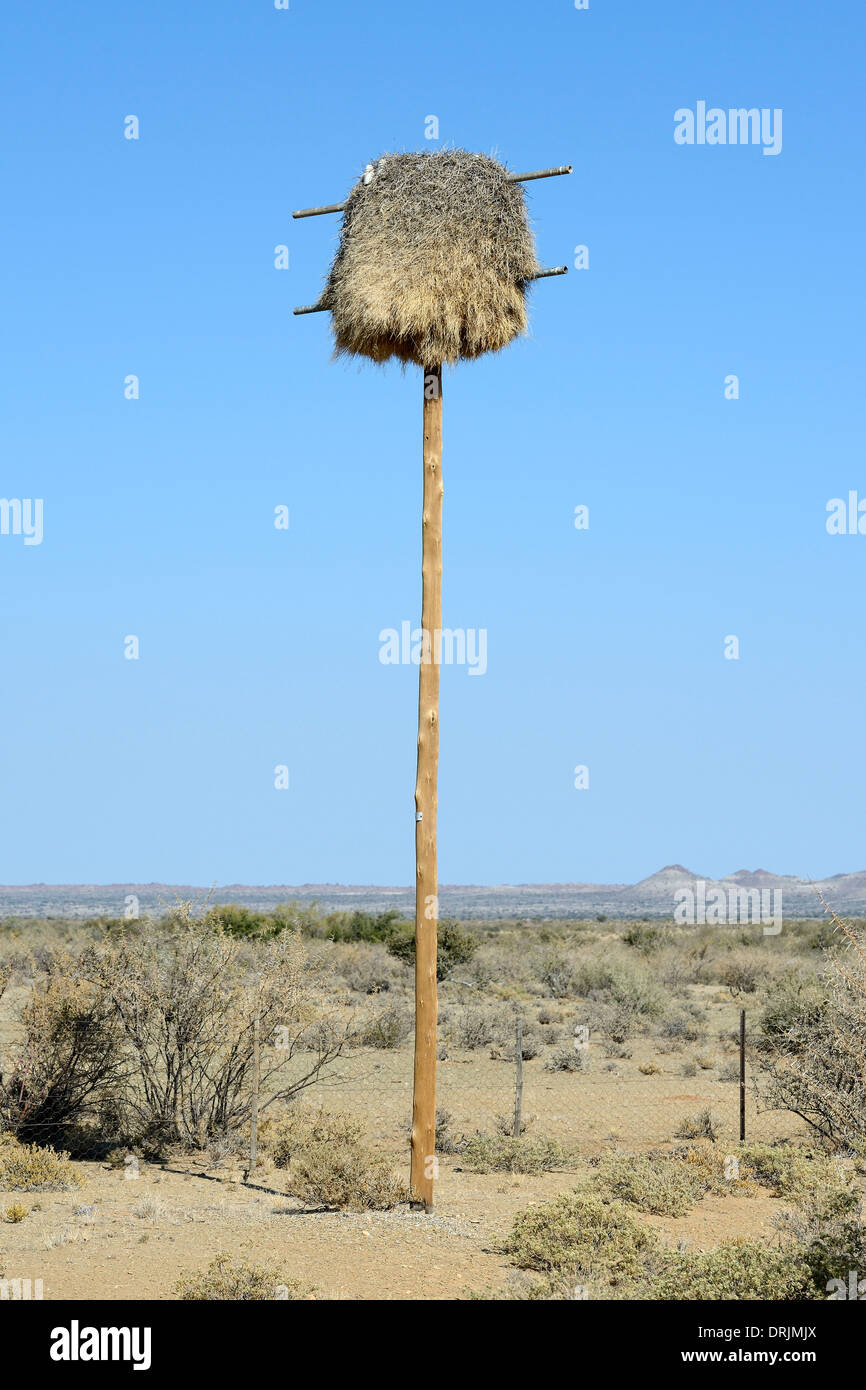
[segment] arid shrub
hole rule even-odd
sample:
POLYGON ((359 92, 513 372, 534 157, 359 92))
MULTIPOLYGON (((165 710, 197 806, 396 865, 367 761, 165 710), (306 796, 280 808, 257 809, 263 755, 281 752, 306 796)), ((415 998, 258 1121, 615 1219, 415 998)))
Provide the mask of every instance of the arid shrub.
POLYGON ((733 996, 755 993, 761 980, 768 974, 766 962, 751 956, 736 956, 720 965, 718 976, 719 983, 728 988, 733 996))
POLYGON ((71 1164, 67 1153, 36 1145, 19 1143, 12 1135, 0 1135, 0 1189, 29 1192, 68 1191, 83 1184, 83 1178, 80 1172, 71 1164))
POLYGON ((866 1227, 862 1219, 860 1194, 851 1186, 832 1182, 828 1189, 817 1185, 794 1196, 794 1208, 781 1214, 776 1222, 785 1235, 794 1239, 809 1270, 816 1297, 826 1298, 831 1291, 831 1281, 840 1280, 847 1286, 849 1271, 856 1271, 861 1278, 866 1270, 866 1227))
POLYGON ((608 1153, 601 1158, 593 1176, 593 1182, 604 1193, 644 1212, 659 1215, 681 1216, 689 1212, 705 1194, 706 1188, 700 1176, 683 1164, 662 1154, 651 1155, 608 1153))
POLYGON ((403 1181, 394 1174, 390 1161, 373 1148, 366 1136, 362 1123, 349 1115, 322 1111, 310 1112, 297 1108, 263 1131, 263 1142, 277 1168, 288 1168, 289 1191, 304 1202, 335 1209, 384 1210, 408 1200, 408 1192, 403 1181))
POLYGON ((296 1095, 317 1081, 323 1069, 338 1058, 348 1038, 348 1026, 333 987, 332 973, 322 947, 312 946, 295 930, 246 946, 227 934, 210 913, 196 920, 188 904, 174 909, 165 923, 116 939, 110 937, 82 953, 80 972, 112 1004, 134 1079, 123 1099, 136 1137, 150 1153, 175 1143, 204 1148, 215 1137, 248 1124, 256 1029, 261 1040, 261 1110, 296 1095))
POLYGON ((675 1137, 685 1139, 691 1139, 706 1138, 714 1142, 718 1139, 719 1127, 722 1122, 707 1109, 690 1116, 684 1116, 675 1131, 675 1137))
POLYGON ((83 977, 76 958, 64 952, 46 954, 43 971, 39 973, 20 1015, 23 1037, 9 1075, 0 1087, 0 1123, 24 1142, 36 1141, 53 1146, 68 1140, 73 1128, 109 1108, 122 1093, 131 1067, 123 1055, 121 1030, 107 991, 83 977))
POLYGON ((173 1287, 172 1296, 180 1301, 256 1301, 291 1300, 305 1297, 305 1292, 297 1280, 287 1278, 277 1267, 260 1263, 256 1264, 242 1258, 234 1259, 228 1254, 218 1254, 203 1272, 190 1272, 180 1278, 173 1287))
POLYGON ((621 1045, 632 1039, 637 1035, 646 1031, 646 1020, 642 1014, 626 1001, 622 1001, 614 1005, 602 1008, 598 1017, 598 1024, 612 1043, 621 1045))
POLYGON ((826 1159, 814 1158, 800 1148, 789 1144, 750 1144, 739 1148, 737 1152, 743 1161, 753 1170, 756 1181, 771 1189, 776 1196, 787 1196, 804 1191, 827 1176, 828 1166, 826 1159))
POLYGON ((666 944, 669 934, 659 927, 650 926, 642 923, 635 923, 623 934, 623 943, 647 955, 652 954, 666 944))
POLYGON ((560 951, 548 951, 542 958, 538 967, 538 979, 552 998, 561 999, 569 997, 574 991, 575 969, 572 961, 560 951))
POLYGON ((444 1031, 449 1044, 455 1049, 474 1050, 488 1046, 501 1036, 504 1019, 510 1016, 500 1007, 477 1005, 467 1005, 449 1011, 444 1031))
POLYGON ((698 1042, 705 1036, 705 1028, 699 1019, 686 1013, 680 1012, 669 1017, 662 1021, 660 1028, 660 1032, 663 1037, 680 1040, 686 1042, 698 1042))
POLYGON ((624 960, 614 957, 595 955, 581 961, 576 971, 574 990, 577 995, 623 1006, 624 1010, 651 1020, 661 1017, 665 1010, 666 998, 650 971, 632 959, 624 960))
POLYGON ((3 1213, 3 1218, 7 1223, 14 1224, 22 1222, 29 1215, 29 1210, 20 1203, 16 1202, 7 1207, 3 1213))
POLYGON ((466 1170, 479 1173, 504 1172, 531 1174, 556 1170, 568 1166, 571 1157, 557 1140, 542 1135, 513 1137, 499 1134, 491 1136, 477 1133, 461 1147, 460 1166, 466 1170))
POLYGON ((363 1045, 379 1049, 388 1050, 398 1048, 413 1031, 413 1018, 409 1008, 393 1002, 371 1015, 363 1022, 357 1040, 363 1045))
POLYGON ((452 1129, 453 1117, 449 1111, 436 1110, 435 1137, 435 1148, 437 1153, 447 1155, 458 1153, 465 1146, 466 1140, 456 1135, 452 1129))
POLYGON ((586 1049, 579 1049, 572 1046, 564 1045, 556 1048, 546 1060, 544 1064, 545 1070, 552 1072, 578 1072, 584 1070, 586 1066, 586 1049))
POLYGON ((658 1301, 742 1300, 775 1302, 808 1297, 811 1283, 810 1273, 802 1252, 795 1246, 772 1247, 760 1242, 738 1239, 724 1242, 713 1250, 702 1252, 671 1252, 663 1262, 660 1270, 652 1279, 647 1296, 658 1301))
POLYGON ((727 1154, 715 1148, 712 1141, 704 1140, 700 1143, 677 1146, 668 1153, 669 1159, 683 1165, 692 1180, 698 1183, 704 1192, 716 1195, 726 1195, 736 1192, 752 1196, 757 1190, 752 1181, 754 1174, 738 1147, 734 1154, 727 1154))
POLYGON ((336 972, 350 990, 361 994, 374 995, 389 991, 394 983, 399 968, 381 943, 356 942, 349 945, 341 946, 336 956, 336 972))
POLYGON ((824 976, 818 986, 801 983, 787 975, 772 992, 762 1018, 762 1036, 758 1056, 762 1074, 759 1090, 764 1107, 794 1112, 824 1138, 838 1147, 866 1155, 866 938, 861 930, 831 914, 836 930, 833 944, 825 954, 824 976))
POLYGON ((516 1216, 505 1247, 516 1266, 544 1273, 565 1272, 614 1284, 642 1276, 645 1259, 656 1247, 656 1235, 637 1224, 623 1203, 605 1201, 594 1193, 572 1192, 530 1208, 516 1216))
MULTIPOLYGON (((513 1014, 503 1014, 496 1036, 497 1044, 495 1053, 490 1054, 512 1062, 516 1060, 517 1044, 515 1018, 513 1014)), ((523 1060, 531 1060, 539 1056, 544 1046, 544 1037, 539 1027, 531 1020, 525 1018, 522 1022, 520 1050, 523 1060)))

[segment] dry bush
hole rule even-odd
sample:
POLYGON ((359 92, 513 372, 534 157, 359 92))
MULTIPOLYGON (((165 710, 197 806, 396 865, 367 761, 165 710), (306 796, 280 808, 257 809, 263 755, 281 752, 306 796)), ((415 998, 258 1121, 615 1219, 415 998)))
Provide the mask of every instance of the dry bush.
POLYGON ((647 1213, 660 1215, 681 1216, 690 1211, 705 1194, 707 1188, 701 1175, 687 1165, 661 1153, 645 1155, 610 1152, 601 1158, 593 1175, 593 1184, 605 1194, 647 1213))
POLYGON ((649 968, 633 960, 609 952, 602 955, 594 955, 581 961, 576 968, 574 990, 578 996, 606 1004, 613 1011, 620 1010, 624 1018, 627 1015, 647 1021, 656 1020, 663 1015, 668 1002, 665 992, 649 968))
POLYGON ((35 979, 29 997, 20 1014, 23 1037, 8 1077, 0 1087, 0 1124, 21 1139, 52 1145, 74 1139, 74 1127, 113 1107, 128 1080, 131 1063, 123 1056, 121 1030, 109 992, 83 976, 78 959, 62 950, 45 956, 43 972, 35 979))
POLYGON ((0 1135, 0 1189, 15 1191, 68 1191, 83 1184, 83 1175, 70 1163, 68 1153, 56 1151, 50 1148, 19 1143, 12 1135, 0 1135))
POLYGON ((569 1273, 584 1282, 591 1280, 612 1286, 642 1277, 647 1258, 655 1248, 657 1240, 654 1233, 638 1225, 626 1207, 618 1201, 605 1201, 596 1193, 575 1192, 561 1195, 553 1201, 532 1207, 516 1216, 505 1247, 517 1267, 544 1273, 569 1273))
POLYGON ((290 1300, 306 1297, 306 1292, 297 1280, 287 1278, 279 1269, 271 1265, 255 1264, 243 1258, 233 1259, 229 1254, 218 1254, 203 1272, 191 1272, 181 1277, 173 1287, 172 1296, 181 1301, 270 1301, 290 1300))
POLYGON ((709 1108, 690 1116, 684 1116, 679 1123, 675 1132, 676 1138, 689 1139, 695 1139, 706 1138, 715 1143, 718 1136, 721 1120, 711 1113, 709 1108))
POLYGON ((836 933, 825 956, 825 971, 817 983, 790 974, 783 977, 771 992, 763 1015, 758 1057, 762 1075, 758 1090, 764 1108, 786 1110, 801 1117, 811 1128, 834 1146, 862 1155, 866 1153, 866 943, 863 931, 831 914, 836 933))
POLYGON ((378 1049, 389 1050, 398 1048, 413 1031, 413 1014, 409 1008, 396 1002, 390 1002, 385 1007, 369 1015, 359 1021, 356 1037, 356 1041, 363 1045, 378 1049))
POLYGON ((560 950, 549 950, 542 955, 537 966, 537 975, 547 994, 554 999, 566 999, 575 993, 576 968, 574 960, 560 950))
POLYGON ((687 1042, 695 1042, 702 1041, 706 1035, 706 1017, 703 1011, 698 1010, 688 1011, 684 1010, 676 1013, 663 1020, 660 1026, 660 1036, 667 1038, 687 1042))
POLYGON ((800 1247, 793 1244, 773 1247, 761 1242, 734 1238, 723 1242, 712 1251, 671 1251, 660 1259, 644 1296, 657 1301, 701 1301, 708 1300, 787 1301, 819 1296, 813 1291, 809 1268, 800 1247))
POLYGON ((335 954, 336 972, 349 989, 360 994, 373 995, 391 990, 402 973, 383 945, 379 943, 354 942, 339 946, 335 954))
POLYGON ((489 1005, 467 1005, 448 1010, 443 1019, 443 1035, 453 1049, 472 1050, 487 1047, 502 1036, 505 1021, 512 1018, 511 1012, 501 1006, 489 1005))
POLYGON ((205 1148, 211 1139, 249 1123, 256 1026, 261 1040, 260 1110, 305 1090, 342 1054, 349 1032, 323 948, 304 940, 299 932, 285 932, 269 940, 242 945, 207 914, 196 920, 188 904, 175 908, 165 923, 89 947, 81 957, 80 972, 112 1005, 135 1078, 123 1093, 123 1104, 133 1135, 151 1152, 175 1143, 205 1148))
POLYGON ((460 1148, 460 1165, 462 1169, 478 1173, 503 1172, 534 1174, 562 1169, 573 1162, 573 1157, 558 1141, 543 1135, 522 1135, 518 1137, 499 1134, 490 1136, 477 1133, 460 1148))
MULTIPOLYGON (((502 1016, 496 1036, 496 1043, 490 1054, 493 1058, 515 1062, 517 1057, 516 1021, 514 1014, 509 1011, 502 1016)), ((539 1056, 544 1047, 545 1037, 541 1030, 532 1020, 524 1019, 522 1023, 520 1052, 523 1060, 531 1060, 539 1056)))
POLYGON ((577 1072, 585 1070, 587 1065, 587 1054, 586 1049, 580 1049, 573 1046, 563 1045, 556 1048, 545 1061, 544 1066, 546 1071, 553 1072, 577 1072))
POLYGON ((371 1145, 360 1121, 344 1113, 312 1112, 295 1106, 288 1114, 269 1124, 263 1129, 263 1145, 277 1168, 288 1169, 288 1191, 305 1203, 333 1209, 385 1210, 408 1200, 408 1189, 394 1173, 390 1161, 371 1145))

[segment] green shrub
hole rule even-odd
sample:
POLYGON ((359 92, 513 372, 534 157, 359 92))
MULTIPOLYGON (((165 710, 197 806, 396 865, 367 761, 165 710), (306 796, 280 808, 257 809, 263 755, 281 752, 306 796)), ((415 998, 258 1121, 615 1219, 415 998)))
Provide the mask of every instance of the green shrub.
MULTIPOLYGON (((437 979, 441 981, 447 977, 455 967, 470 960, 478 948, 478 938, 466 930, 455 919, 443 918, 437 923, 437 979)), ((415 929, 414 922, 394 928, 386 943, 389 952, 405 963, 414 967, 415 959, 415 929)))
POLYGON ((328 939, 338 942, 388 943, 393 936, 409 928, 414 932, 414 926, 395 909, 372 913, 361 910, 345 913, 330 914, 321 926, 321 934, 328 939))
POLYGON ((16 1224, 22 1222, 30 1212, 22 1204, 16 1202, 7 1207, 3 1214, 4 1220, 11 1224, 16 1224))
POLYGON ((518 1267, 546 1274, 569 1273, 613 1284, 641 1277, 645 1260, 657 1246, 655 1234, 639 1226, 622 1203, 605 1201, 595 1193, 573 1192, 561 1195, 553 1201, 532 1207, 516 1216, 505 1249, 518 1267))
POLYGON ((286 1278, 277 1268, 264 1264, 254 1264, 245 1259, 233 1259, 229 1254, 218 1254, 203 1272, 185 1274, 177 1281, 172 1290, 173 1298, 184 1301, 258 1301, 291 1300, 303 1297, 304 1293, 298 1281, 286 1278))
POLYGON ((256 937, 260 938, 271 936, 283 929, 284 923, 278 924, 272 914, 254 910, 238 904, 218 904, 210 907, 205 915, 212 924, 221 928, 230 935, 237 938, 256 937))

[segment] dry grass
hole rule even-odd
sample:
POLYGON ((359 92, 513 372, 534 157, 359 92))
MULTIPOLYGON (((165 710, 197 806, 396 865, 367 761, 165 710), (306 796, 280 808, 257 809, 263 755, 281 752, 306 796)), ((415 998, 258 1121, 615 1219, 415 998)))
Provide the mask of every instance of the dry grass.
POLYGON ((381 363, 393 357, 426 367, 472 358, 501 349, 526 330, 525 284, 539 269, 521 185, 509 182, 504 167, 489 157, 460 150, 445 149, 424 153, 388 154, 377 161, 371 182, 358 181, 347 199, 339 247, 322 300, 331 311, 337 354, 362 355, 381 363))

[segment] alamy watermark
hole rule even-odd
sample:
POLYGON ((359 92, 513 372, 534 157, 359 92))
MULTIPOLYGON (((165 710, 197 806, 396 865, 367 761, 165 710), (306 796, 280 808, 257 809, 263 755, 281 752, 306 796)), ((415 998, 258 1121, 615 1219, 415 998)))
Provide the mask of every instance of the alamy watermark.
POLYGON ((43 535, 43 499, 32 499, 0 498, 0 536, 23 536, 25 545, 38 545, 42 543, 43 535))
POLYGON ((416 665, 427 664, 468 666, 468 675, 483 675, 487 669, 487 630, 483 628, 475 629, 436 629, 433 633, 420 627, 414 629, 410 621, 403 621, 399 629, 382 629, 379 634, 379 662, 384 665, 416 665))
POLYGON ((743 923, 762 924, 764 935, 778 935, 782 929, 782 893, 780 889, 708 886, 705 880, 697 880, 692 886, 684 887, 676 891, 673 919, 677 925, 710 925, 723 926, 743 923))
POLYGON ((674 114, 674 141, 680 145, 761 145, 763 155, 779 155, 782 150, 782 123, 783 113, 781 108, 730 108, 708 107, 704 100, 696 102, 696 109, 680 108, 674 114))
POLYGON ((856 490, 849 490, 846 498, 830 498, 826 504, 827 517, 825 524, 827 533, 831 535, 866 535, 866 498, 860 500, 856 490))

